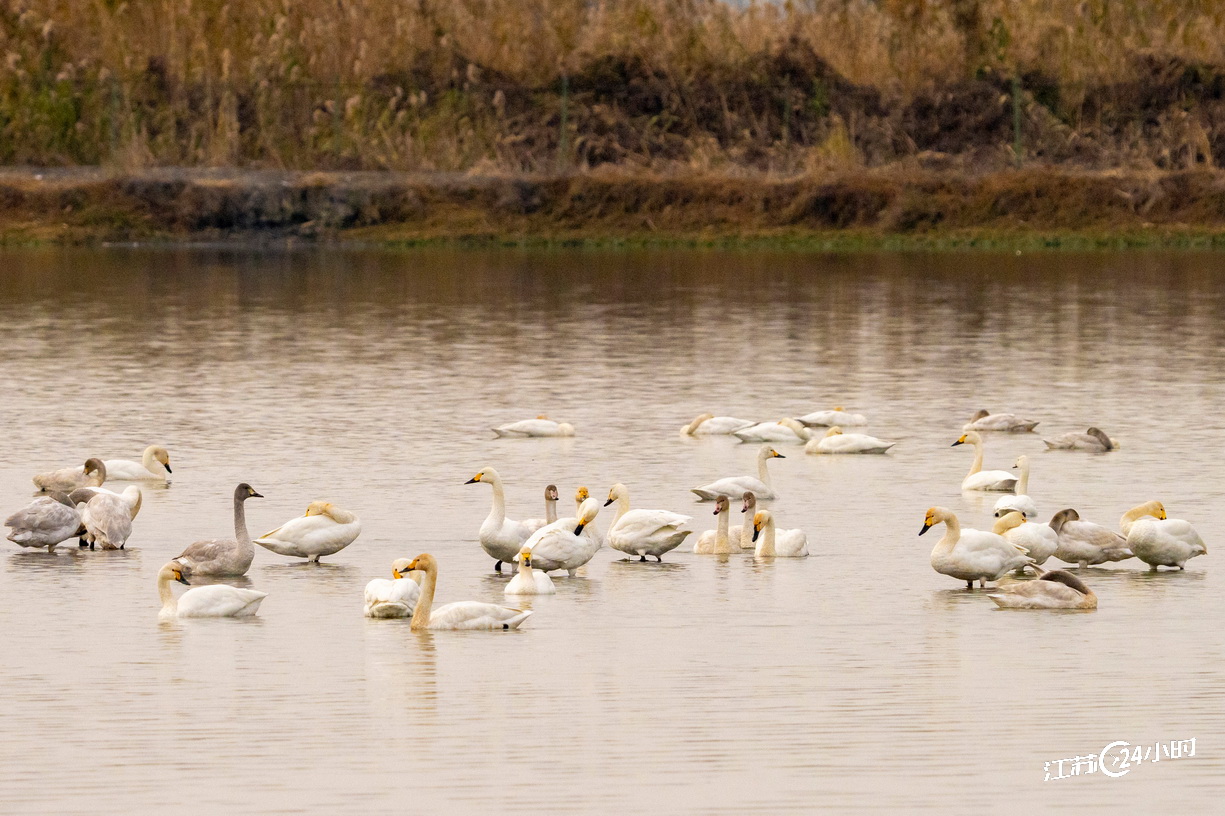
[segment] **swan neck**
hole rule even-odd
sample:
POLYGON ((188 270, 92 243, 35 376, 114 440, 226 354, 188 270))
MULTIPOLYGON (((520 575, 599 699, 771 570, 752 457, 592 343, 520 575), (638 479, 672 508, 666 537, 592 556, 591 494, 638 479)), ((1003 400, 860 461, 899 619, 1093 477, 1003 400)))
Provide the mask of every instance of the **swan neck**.
POLYGON ((981 442, 974 442, 975 455, 970 469, 967 475, 971 476, 980 472, 982 469, 984 458, 983 446, 981 442))
POLYGON ((731 553, 731 547, 729 537, 729 521, 730 507, 719 514, 716 532, 716 538, 714 550, 715 554, 731 553))
POLYGON ((505 497, 503 487, 500 479, 487 480, 492 489, 493 495, 491 511, 486 523, 491 523, 498 527, 502 525, 505 519, 505 497))
POLYGON ((557 511, 557 501, 552 499, 546 499, 546 523, 550 524, 558 520, 557 511))
POLYGON ((170 579, 162 574, 158 579, 158 591, 162 606, 161 613, 165 616, 174 616, 177 612, 177 601, 170 587, 170 579))
POLYGON ((772 518, 764 527, 761 533, 762 539, 757 548, 756 553, 757 556, 774 556, 776 553, 776 543, 775 539, 776 533, 775 524, 772 518))
POLYGON ((234 522, 235 538, 243 546, 244 554, 248 549, 253 553, 253 543, 248 532, 245 517, 245 503, 244 499, 236 495, 234 498, 234 522))
POLYGON ((420 630, 428 628, 435 592, 437 575, 435 570, 425 571, 425 576, 421 586, 421 590, 413 612, 411 626, 411 630, 420 630))
POLYGON ((1020 476, 1014 492, 1019 495, 1028 495, 1028 483, 1030 472, 1030 466, 1028 461, 1022 463, 1019 468, 1020 472, 1020 476))
POLYGON ((767 449, 763 449, 758 456, 758 469, 760 481, 767 486, 771 486, 767 462, 770 457, 767 449))
POLYGON ((145 450, 142 456, 142 466, 151 473, 155 473, 159 472, 161 465, 156 458, 153 449, 150 447, 145 450))
POLYGON ((951 516, 943 520, 946 527, 945 535, 937 542, 932 551, 932 556, 945 555, 952 552, 960 538, 960 527, 958 518, 951 516))
POLYGON ((532 578, 533 568, 520 559, 518 570, 518 575, 522 577, 530 583, 533 579, 532 578))
POLYGON ((353 512, 333 507, 328 514, 334 521, 340 524, 348 524, 356 521, 356 516, 353 512))
POLYGON ((617 513, 610 525, 610 530, 614 527, 621 518, 629 509, 629 501, 628 496, 623 493, 618 495, 617 502, 617 513))

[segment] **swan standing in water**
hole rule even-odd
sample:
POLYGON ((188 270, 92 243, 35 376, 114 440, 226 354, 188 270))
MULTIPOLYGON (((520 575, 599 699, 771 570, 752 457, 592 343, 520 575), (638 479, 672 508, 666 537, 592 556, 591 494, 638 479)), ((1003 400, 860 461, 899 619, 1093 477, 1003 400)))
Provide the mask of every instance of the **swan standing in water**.
POLYGON ((420 570, 425 574, 412 616, 411 629, 415 631, 430 630, 503 630, 516 629, 533 613, 529 610, 525 611, 482 602, 453 602, 434 610, 433 605, 438 573, 437 563, 431 554, 421 554, 406 566, 408 570, 420 570))
POLYGON ((708 530, 701 533, 694 545, 693 552, 699 554, 729 554, 734 551, 729 534, 729 518, 730 502, 727 496, 719 496, 716 501, 714 514, 717 518, 717 530, 708 530))
POLYGON ((812 438, 805 446, 805 452, 812 454, 883 454, 896 444, 875 438, 869 435, 856 433, 846 434, 838 425, 829 428, 822 438, 812 438))
POLYGON ((531 552, 533 569, 546 572, 565 569, 572 578, 577 569, 589 562, 601 545, 594 537, 584 535, 585 529, 597 516, 602 506, 596 499, 588 499, 583 502, 576 517, 563 518, 542 528, 528 538, 522 548, 531 552))
POLYGON ((1181 519, 1169 519, 1161 501, 1151 501, 1131 509, 1122 515, 1120 526, 1126 536, 1127 545, 1137 558, 1150 565, 1150 571, 1157 571, 1159 566, 1176 567, 1182 571, 1187 560, 1206 553, 1206 546, 1189 522, 1181 519))
POLYGON ((932 507, 927 510, 920 537, 936 524, 945 523, 945 533, 931 551, 931 565, 936 572, 965 581, 967 589, 972 589, 976 579, 983 588, 987 581, 996 581, 1009 572, 1032 564, 1032 560, 1023 550, 997 534, 968 528, 962 531, 956 515, 944 507, 932 507))
POLYGON ((533 419, 505 424, 491 429, 499 437, 515 437, 519 438, 534 437, 575 437, 575 430, 571 424, 554 422, 543 415, 533 419))
POLYGON ((998 588, 996 592, 988 595, 1000 608, 1019 609, 1096 609, 1098 604, 1097 596, 1077 577, 1063 570, 1046 571, 1038 580, 1013 584, 998 588))
POLYGON ((1007 471, 996 470, 982 471, 983 457, 983 441, 980 435, 973 431, 965 433, 951 445, 956 446, 967 443, 972 444, 976 453, 971 467, 961 486, 963 490, 996 491, 1012 491, 1017 483, 1017 478, 1007 471))
POLYGON ((1027 521, 1019 511, 1013 511, 1005 514, 995 522, 992 532, 1003 537, 1015 546, 1025 550, 1035 564, 1041 565, 1054 554, 1058 548, 1058 535, 1049 525, 1027 521))
POLYGON ((761 448, 757 457, 758 469, 758 477, 745 476, 724 478, 691 490, 702 501, 713 501, 720 495, 740 495, 746 492, 753 492, 758 500, 769 500, 777 497, 771 486, 767 463, 770 458, 786 458, 768 444, 761 448))
POLYGON ((1014 414, 1008 413, 992 414, 983 409, 978 411, 973 415, 968 423, 963 426, 963 431, 998 431, 1019 433, 1032 431, 1039 422, 1019 418, 1014 414))
POLYGON ((715 416, 709 413, 703 413, 681 429, 681 434, 690 436, 703 435, 728 435, 757 424, 751 420, 746 420, 728 416, 715 416))
POLYGON ((360 521, 355 514, 324 501, 314 501, 308 507, 304 516, 296 517, 254 541, 262 546, 280 555, 303 558, 318 563, 320 557, 333 555, 351 544, 359 534, 361 529, 360 521))
POLYGON ((27 506, 9 516, 4 525, 12 529, 6 538, 22 547, 33 548, 47 547, 50 553, 60 543, 77 535, 81 527, 81 519, 75 503, 61 491, 51 491, 45 495, 37 497, 27 506))
MULTIPOLYGON (((585 525, 581 534, 591 539, 595 544, 597 549, 605 545, 605 536, 602 534, 593 520, 593 521, 585 525)), ((576 508, 576 518, 582 515, 582 504, 590 498, 589 489, 585 486, 581 486, 577 489, 575 498, 576 508)))
POLYGON ((195 541, 173 560, 188 568, 188 574, 210 576, 241 576, 247 572, 254 558, 254 545, 246 526, 244 504, 247 499, 263 497, 244 481, 236 487, 233 496, 233 513, 235 538, 195 541))
POLYGON ((1091 427, 1084 433, 1066 433, 1050 440, 1043 440, 1049 450, 1077 450, 1095 452, 1106 452, 1120 448, 1118 442, 1096 427, 1091 427))
POLYGON ((994 515, 999 518, 1012 511, 1020 512, 1027 519, 1036 517, 1037 513, 1036 504, 1028 494, 1028 484, 1030 472, 1029 458, 1021 454, 1014 463, 1014 468, 1021 472, 1014 489, 1016 495, 1002 496, 997 500, 994 506, 994 515))
POLYGON ((92 550, 99 544, 103 550, 123 549, 132 531, 132 522, 138 513, 143 501, 142 493, 136 485, 131 485, 119 494, 100 488, 81 488, 70 494, 69 499, 76 503, 85 532, 84 539, 92 550))
MULTIPOLYGON (((545 518, 534 518, 522 520, 521 524, 531 532, 535 531, 557 520, 557 503, 559 499, 559 493, 556 485, 551 484, 546 486, 544 494, 545 508, 545 518)), ((515 560, 519 560, 517 555, 515 560)))
POLYGON ((420 593, 421 572, 409 572, 410 560, 401 558, 393 562, 392 569, 393 579, 376 578, 367 583, 364 592, 364 613, 366 617, 384 619, 409 617, 420 593))
POLYGON ((531 551, 525 547, 515 558, 518 563, 518 572, 507 585, 504 590, 504 595, 526 595, 555 594, 556 590, 553 581, 545 572, 537 571, 532 568, 531 551))
POLYGON ((753 528, 753 541, 757 542, 755 553, 755 557, 805 557, 809 555, 806 536, 801 529, 776 530, 775 522, 771 513, 765 509, 755 513, 753 528))
POLYGON ((99 487, 106 481, 107 471, 103 461, 95 457, 88 458, 82 467, 74 468, 67 468, 35 476, 32 481, 42 491, 59 491, 65 493, 84 487, 99 487))
POLYGON ((206 617, 251 617, 255 615, 261 602, 268 594, 263 592, 220 584, 192 588, 186 591, 176 600, 170 586, 172 580, 191 586, 184 576, 185 567, 172 560, 159 571, 157 584, 162 606, 159 615, 162 619, 206 617))
POLYGON ((493 503, 490 513, 480 527, 479 536, 480 543, 485 552, 496 560, 494 569, 498 572, 502 572, 502 564, 511 562, 533 532, 522 522, 506 518, 504 489, 499 475, 495 469, 486 467, 464 484, 485 483, 491 486, 493 493, 493 503))
POLYGON ((795 419, 789 418, 784 418, 774 422, 763 422, 735 432, 731 434, 743 442, 798 443, 807 442, 812 436, 812 431, 795 419))
POLYGON ((803 425, 811 427, 838 426, 861 426, 869 424, 864 414, 850 413, 846 412, 844 408, 839 406, 829 411, 817 411, 797 418, 803 425))
POLYGON ((1077 510, 1069 508, 1055 514, 1048 524, 1058 535, 1058 546, 1054 557, 1064 562, 1077 564, 1082 569, 1090 565, 1124 560, 1134 556, 1123 536, 1100 525, 1080 520, 1077 510))
POLYGON ((623 484, 617 483, 610 489, 605 507, 615 502, 618 506, 617 513, 609 527, 607 541, 609 547, 631 555, 638 555, 640 561, 646 561, 647 555, 655 557, 658 562, 662 562, 662 555, 679 546, 692 531, 683 528, 692 518, 665 510, 629 509, 628 488, 623 484))
POLYGON ((729 530, 729 537, 734 546, 738 543, 740 550, 756 550, 753 541, 753 521, 756 511, 756 496, 751 492, 745 492, 742 496, 743 505, 740 511, 744 520, 742 524, 731 526, 729 530))
POLYGON ((168 481, 168 474, 172 473, 169 454, 166 448, 156 445, 150 445, 143 451, 141 462, 119 459, 104 460, 107 480, 115 481, 168 481))

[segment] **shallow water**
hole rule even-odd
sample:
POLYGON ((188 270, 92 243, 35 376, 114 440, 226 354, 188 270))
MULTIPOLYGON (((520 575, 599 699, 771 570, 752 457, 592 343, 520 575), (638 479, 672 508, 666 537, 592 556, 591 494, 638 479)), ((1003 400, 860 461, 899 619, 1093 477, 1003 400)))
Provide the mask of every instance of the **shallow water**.
POLYGON ((262 252, 207 249, 4 252, 0 289, 0 426, 7 430, 0 485, 6 515, 29 500, 32 474, 97 456, 134 458, 152 441, 169 447, 176 476, 170 489, 150 489, 126 552, 0 552, 0 812, 126 813, 166 805, 198 812, 356 812, 388 807, 480 813, 771 813, 856 810, 955 812, 1210 812, 1225 794, 1225 633, 1215 518, 1222 483, 1224 275, 1219 254, 843 255, 711 252, 262 252), (607 548, 553 596, 524 600, 536 613, 519 632, 410 634, 407 622, 363 619, 361 588, 398 557, 432 551, 442 564, 438 600, 502 600, 502 582, 475 540, 491 491, 463 483, 486 464, 502 472, 512 517, 539 516, 543 485, 558 483, 565 512, 579 483, 601 496, 615 480, 628 484, 634 505, 692 512, 695 529, 713 528, 712 505, 694 503, 686 488, 753 469, 756 447, 727 438, 683 439, 677 429, 702 410, 772 419, 838 404, 869 414, 871 434, 900 441, 888 457, 809 457, 796 445, 771 464, 780 526, 806 529, 813 558, 767 562, 673 552, 662 565, 628 562, 607 548), (1181 573, 1150 574, 1135 560, 1086 571, 1102 602, 1097 613, 1004 613, 927 564, 938 531, 916 538, 928 505, 948 505, 968 526, 987 527, 993 499, 960 493, 972 452, 949 446, 979 406, 1032 416, 1046 435, 1098 425, 1124 444, 1108 456, 1042 452, 1041 434, 989 436, 986 467, 1007 467, 1020 452, 1032 457, 1031 491, 1044 518, 1064 506, 1112 527, 1124 509, 1154 497, 1198 527, 1210 550, 1181 573), (243 479, 266 495, 247 504, 254 533, 273 528, 322 497, 361 514, 363 536, 319 567, 258 550, 249 584, 270 593, 256 620, 158 624, 155 572, 193 539, 230 534, 230 492, 243 479), (1044 780, 1044 762, 1094 754, 1118 739, 1140 745, 1196 738, 1196 757, 1135 765, 1127 775, 1044 780), (579 428, 574 440, 494 440, 489 426, 545 412, 579 428))

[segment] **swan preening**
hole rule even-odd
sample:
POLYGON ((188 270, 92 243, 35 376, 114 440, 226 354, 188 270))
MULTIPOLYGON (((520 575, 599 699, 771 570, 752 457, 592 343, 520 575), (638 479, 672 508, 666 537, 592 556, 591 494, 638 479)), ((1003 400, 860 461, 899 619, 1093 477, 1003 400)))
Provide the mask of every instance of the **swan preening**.
POLYGON ((1049 450, 1078 450, 1094 452, 1106 452, 1119 449, 1119 443, 1096 427, 1089 427, 1085 433, 1074 432, 1061 435, 1050 440, 1043 440, 1049 450))
POLYGON ((519 438, 536 437, 572 437, 576 434, 574 427, 567 423, 558 423, 542 415, 532 419, 505 424, 491 429, 499 437, 515 437, 519 438))
POLYGON ((1121 518, 1120 527, 1126 537, 1126 545, 1138 559, 1148 564, 1153 572, 1160 566, 1175 567, 1182 570, 1189 559, 1206 553, 1206 546, 1192 526, 1185 520, 1168 518, 1163 504, 1159 501, 1151 501, 1128 510, 1121 518))
POLYGON ((1134 556, 1123 535, 1096 524, 1082 521, 1076 509, 1069 508, 1057 512, 1048 524, 1058 535, 1058 546, 1054 556, 1064 562, 1077 564, 1080 568, 1103 563, 1124 560, 1134 556))
POLYGON ((157 585, 162 605, 159 616, 164 619, 199 617, 250 617, 255 615, 261 602, 268 594, 263 592, 220 584, 190 588, 176 599, 170 587, 172 581, 190 585, 184 574, 191 574, 187 567, 175 561, 171 561, 162 567, 158 575, 157 585))
POLYGON ((1038 580, 1014 583, 999 588, 993 593, 988 595, 1000 608, 1019 609, 1096 609, 1098 604, 1097 596, 1080 579, 1065 570, 1046 571, 1038 580))
POLYGON ((968 443, 974 447, 975 455, 971 468, 962 483, 962 490, 997 491, 1012 491, 1019 480, 1009 472, 1000 470, 982 471, 983 459, 983 440, 977 432, 969 431, 960 436, 951 446, 956 446, 968 443))
POLYGON ((436 560, 429 554, 421 554, 405 566, 408 571, 419 570, 424 573, 419 595, 412 613, 411 629, 415 631, 426 630, 502 630, 517 629, 533 612, 521 610, 483 602, 453 602, 434 610, 433 603, 437 583, 438 569, 436 560))
POLYGON ((681 434, 686 435, 728 435, 757 424, 753 421, 729 416, 718 416, 708 413, 703 413, 697 417, 690 423, 681 428, 681 434))
POLYGON ((1015 495, 1001 496, 994 505, 994 514, 997 518, 1013 511, 1020 512, 1026 519, 1036 517, 1037 509, 1035 502, 1028 494, 1028 484, 1030 472, 1030 466, 1028 457, 1022 454, 1015 462, 1013 468, 1019 470, 1019 477, 1014 487, 1015 495))
POLYGON ((85 461, 84 465, 74 468, 67 468, 35 476, 32 481, 42 491, 59 491, 65 493, 84 487, 99 487, 107 480, 107 470, 103 461, 95 457, 91 457, 85 461))
POLYGON ((534 568, 546 572, 565 569, 572 578, 578 568, 589 562, 601 545, 599 539, 585 531, 600 511, 601 505, 596 499, 587 499, 581 504, 576 517, 566 517, 543 527, 531 535, 522 546, 520 551, 527 550, 531 552, 531 563, 534 568))
POLYGON ((317 563, 321 557, 333 555, 351 544, 360 533, 360 521, 354 513, 342 509, 327 501, 313 501, 307 508, 304 516, 296 517, 270 532, 256 539, 256 543, 271 551, 281 555, 304 558, 317 563))
POLYGON ((76 504, 84 532, 82 537, 89 545, 90 549, 100 546, 105 550, 123 549, 132 531, 132 523, 142 504, 142 493, 137 485, 130 485, 121 493, 115 493, 104 488, 78 488, 68 498, 76 504))
POLYGON ((377 578, 367 583, 364 592, 364 613, 366 617, 386 619, 410 617, 419 595, 422 573, 409 571, 410 560, 402 558, 392 562, 392 580, 377 578))
POLYGON ((7 539, 23 547, 32 548, 47 547, 50 552, 60 543, 77 535, 81 528, 81 519, 75 503, 70 500, 69 496, 59 491, 50 491, 45 495, 36 497, 29 505, 9 516, 5 522, 5 526, 11 528, 7 539))
POLYGON ((547 573, 533 569, 530 549, 525 546, 515 559, 518 563, 518 571, 504 589, 504 595, 514 595, 556 594, 556 589, 554 583, 547 573))
POLYGON ((233 496, 233 514, 235 538, 196 541, 189 546, 173 560, 188 568, 189 574, 212 576, 240 576, 246 573, 254 558, 254 544, 248 533, 245 519, 244 502, 250 498, 263 497, 244 481, 236 487, 233 496))
POLYGON ((701 501, 714 501, 720 495, 741 495, 745 492, 753 492, 758 500, 775 499, 776 495, 771 487, 767 461, 772 458, 786 458, 769 445, 764 445, 759 451, 757 458, 758 468, 758 477, 745 476, 739 477, 727 477, 691 490, 701 501))
POLYGON ((993 414, 982 408, 974 414, 968 423, 963 426, 963 431, 999 431, 1019 433, 1032 431, 1039 422, 1019 418, 1015 414, 1007 413, 993 414))
POLYGON ((608 547, 632 555, 638 555, 640 561, 645 561, 648 555, 655 557, 657 561, 662 562, 662 555, 679 546, 692 531, 684 528, 691 517, 663 510, 629 509, 629 489, 623 484, 617 482, 610 490, 605 506, 618 502, 617 513, 609 527, 606 536, 608 547))
POLYGON ((932 507, 927 510, 920 537, 936 524, 945 523, 945 534, 937 543, 931 552, 931 565, 935 571, 966 582, 966 589, 971 589, 976 579, 982 588, 988 581, 996 581, 1009 572, 1031 565, 1033 561, 1024 550, 997 534, 968 528, 962 529, 955 514, 943 507, 932 507))
POLYGON ((822 437, 810 439, 805 446, 805 452, 812 454, 884 454, 897 443, 887 442, 865 434, 852 433, 848 434, 844 433, 840 426, 834 426, 829 428, 822 437))
POLYGON ((800 529, 777 530, 773 516, 770 511, 762 510, 756 512, 753 519, 753 541, 757 542, 755 557, 808 557, 806 534, 800 529))

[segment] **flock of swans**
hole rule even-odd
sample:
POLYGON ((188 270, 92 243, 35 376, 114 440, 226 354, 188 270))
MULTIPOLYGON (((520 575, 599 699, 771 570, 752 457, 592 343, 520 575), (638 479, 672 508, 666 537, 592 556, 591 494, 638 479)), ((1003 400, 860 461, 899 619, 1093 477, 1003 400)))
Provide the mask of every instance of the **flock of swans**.
MULTIPOLYGON (((1168 518, 1161 502, 1151 501, 1125 511, 1117 531, 1081 519, 1074 508, 1059 510, 1047 524, 1036 522, 1037 505, 1029 494, 1030 458, 1017 457, 1012 471, 983 469, 986 433, 1031 433, 1038 423, 1012 415, 977 412, 952 444, 973 446, 974 460, 960 487, 966 491, 1000 491, 991 531, 962 528, 956 514, 938 505, 927 510, 920 535, 943 523, 945 531, 930 553, 932 569, 966 583, 967 589, 1034 573, 1038 580, 1008 580, 988 595, 999 607, 1093 609, 1098 597, 1072 572, 1042 568, 1050 557, 1081 568, 1135 557, 1151 566, 1180 568, 1207 549, 1189 522, 1168 518)), ((505 563, 517 570, 503 589, 508 597, 556 592, 550 571, 573 576, 605 546, 642 561, 661 560, 693 534, 692 517, 668 510, 632 508, 629 487, 614 483, 602 501, 579 486, 573 516, 558 517, 559 490, 553 483, 544 488, 545 517, 513 521, 507 514, 504 483, 495 468, 485 467, 466 482, 490 486, 493 506, 478 531, 478 541, 500 574, 505 563), (617 506, 604 533, 595 524, 602 507, 617 506)), ((838 408, 765 423, 703 413, 680 430, 685 436, 728 435, 759 444, 756 475, 729 476, 691 489, 699 501, 714 501, 715 527, 701 532, 691 550, 698 554, 728 554, 750 550, 758 558, 799 558, 809 555, 807 536, 802 529, 778 529, 774 513, 757 505, 777 498, 767 463, 786 456, 775 447, 792 442, 811 454, 885 454, 896 444, 842 428, 867 425, 867 417, 838 408), (731 525, 732 503, 738 503, 745 522, 731 525)), ((323 500, 310 503, 304 514, 253 540, 246 527, 245 502, 262 495, 244 482, 233 493, 234 538, 195 541, 159 570, 157 580, 162 618, 253 616, 267 594, 222 583, 192 586, 191 578, 223 579, 244 576, 254 561, 255 543, 279 555, 315 561, 343 550, 360 535, 358 516, 323 500), (190 587, 177 596, 171 585, 176 582, 190 587)), ((112 481, 167 482, 172 471, 167 449, 151 444, 138 461, 89 458, 81 465, 34 476, 38 497, 6 520, 9 540, 23 547, 49 549, 75 537, 82 548, 123 549, 142 505, 142 493, 135 483, 118 493, 102 485, 112 481)), ((364 614, 373 618, 411 618, 411 629, 517 629, 533 612, 476 600, 433 607, 439 563, 427 552, 413 559, 398 559, 391 565, 392 579, 372 579, 364 589, 364 614)), ((541 416, 492 429, 498 437, 570 437, 574 427, 541 416)), ((1049 449, 1106 452, 1119 448, 1118 442, 1096 428, 1044 440, 1049 449)))

